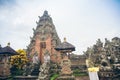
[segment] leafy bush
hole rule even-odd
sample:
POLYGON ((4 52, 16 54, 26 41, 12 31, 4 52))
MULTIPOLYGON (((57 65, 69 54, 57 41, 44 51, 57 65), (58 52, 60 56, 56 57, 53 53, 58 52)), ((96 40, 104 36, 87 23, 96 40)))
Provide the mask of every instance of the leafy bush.
POLYGON ((20 54, 18 55, 12 56, 10 60, 10 64, 12 65, 11 69, 11 73, 14 75, 22 75, 23 71, 23 70, 25 66, 28 61, 26 54, 26 52, 24 50, 20 49, 16 51, 20 54))

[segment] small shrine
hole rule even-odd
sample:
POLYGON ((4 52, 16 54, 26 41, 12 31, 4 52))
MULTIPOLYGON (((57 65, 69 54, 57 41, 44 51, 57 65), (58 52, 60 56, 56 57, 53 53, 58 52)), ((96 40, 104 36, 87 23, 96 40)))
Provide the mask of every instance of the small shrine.
POLYGON ((71 62, 69 58, 69 54, 73 51, 75 51, 75 47, 71 44, 66 41, 66 38, 64 38, 64 42, 57 46, 55 49, 61 53, 62 61, 61 59, 61 64, 62 70, 61 68, 60 78, 59 76, 57 80, 74 80, 75 79, 73 75, 71 74, 73 73, 71 69, 71 62))
POLYGON ((10 47, 10 43, 9 42, 7 46, 2 48, 0 45, 0 77, 8 77, 10 74, 10 64, 9 59, 10 61, 10 56, 17 55, 18 54, 15 50, 10 47))

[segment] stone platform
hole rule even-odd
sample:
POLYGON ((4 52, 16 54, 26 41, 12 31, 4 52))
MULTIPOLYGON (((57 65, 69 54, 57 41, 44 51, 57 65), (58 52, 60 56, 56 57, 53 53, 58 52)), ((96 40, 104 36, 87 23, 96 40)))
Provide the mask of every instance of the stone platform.
POLYGON ((0 80, 5 80, 9 79, 9 77, 0 77, 0 80))
POLYGON ((49 76, 46 75, 44 76, 41 77, 40 75, 37 80, 49 80, 49 76))
POLYGON ((77 76, 76 75, 75 80, 90 80, 89 77, 90 76, 77 76))
POLYGON ((56 79, 57 80, 75 80, 75 77, 73 76, 61 76, 56 79))
POLYGON ((39 76, 15 76, 13 80, 36 80, 38 77, 39 76))

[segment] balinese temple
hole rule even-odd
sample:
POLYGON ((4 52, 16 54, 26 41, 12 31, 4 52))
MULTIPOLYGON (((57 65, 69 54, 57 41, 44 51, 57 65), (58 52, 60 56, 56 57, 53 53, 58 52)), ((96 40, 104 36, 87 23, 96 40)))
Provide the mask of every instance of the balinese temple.
POLYGON ((10 61, 9 63, 10 56, 17 55, 18 53, 13 49, 9 46, 9 43, 8 46, 2 48, 0 45, 0 77, 8 77, 10 74, 10 61))
POLYGON ((46 51, 49 52, 51 60, 54 61, 59 61, 60 55, 60 54, 56 52, 54 48, 55 48, 57 44, 58 46, 61 42, 58 36, 54 25, 52 19, 48 13, 48 11, 44 11, 43 15, 40 17, 39 15, 39 21, 35 23, 37 23, 37 26, 35 30, 33 27, 33 37, 31 37, 30 43, 27 47, 27 52, 28 56, 32 56, 37 53, 38 56, 42 64, 44 61, 44 54, 46 51))

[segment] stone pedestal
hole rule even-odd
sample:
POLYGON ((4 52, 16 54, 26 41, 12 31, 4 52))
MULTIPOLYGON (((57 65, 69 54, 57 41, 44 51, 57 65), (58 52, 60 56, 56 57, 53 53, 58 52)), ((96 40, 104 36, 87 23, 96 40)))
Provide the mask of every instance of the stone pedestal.
POLYGON ((57 79, 58 80, 75 80, 75 78, 72 74, 73 72, 70 67, 71 67, 71 62, 68 58, 67 56, 64 56, 63 60, 61 61, 61 65, 62 67, 60 75, 57 79))
POLYGON ((61 71, 61 75, 70 75, 74 72, 72 72, 70 66, 71 68, 71 62, 66 55, 62 60, 61 63, 61 67, 62 67, 61 71))

